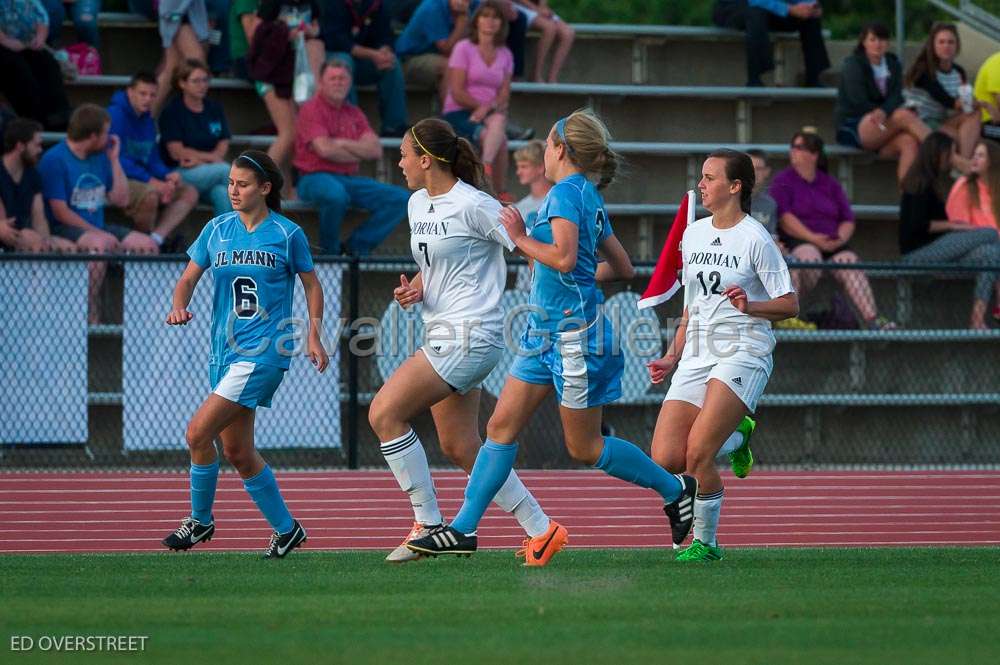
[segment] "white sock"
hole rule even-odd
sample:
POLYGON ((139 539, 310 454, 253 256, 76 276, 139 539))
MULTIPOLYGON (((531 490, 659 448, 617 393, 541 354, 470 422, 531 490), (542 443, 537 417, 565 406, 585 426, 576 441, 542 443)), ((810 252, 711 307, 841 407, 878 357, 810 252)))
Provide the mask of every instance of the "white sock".
POLYGON ((694 538, 707 545, 717 546, 716 535, 725 491, 721 489, 709 494, 698 494, 695 499, 694 510, 694 538))
POLYGON ((410 430, 406 435, 380 444, 381 451, 402 490, 408 494, 414 511, 415 521, 425 525, 436 525, 442 523, 442 517, 438 503, 425 452, 421 443, 414 431, 410 430))
POLYGON ((717 456, 722 456, 732 452, 740 446, 743 442, 744 438, 742 433, 738 431, 734 431, 727 439, 720 450, 717 456))
POLYGON ((162 246, 165 239, 156 232, 151 232, 149 235, 158 246, 162 246))
POLYGON ((529 537, 537 537, 543 535, 549 528, 550 520, 537 501, 512 469, 505 482, 494 498, 494 502, 504 511, 513 514, 529 537))

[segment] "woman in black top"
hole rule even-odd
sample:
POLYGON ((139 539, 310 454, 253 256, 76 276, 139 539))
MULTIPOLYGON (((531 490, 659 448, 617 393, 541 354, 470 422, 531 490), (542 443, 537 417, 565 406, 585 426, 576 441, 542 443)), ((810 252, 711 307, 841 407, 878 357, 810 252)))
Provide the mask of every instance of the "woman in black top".
POLYGON ((903 106, 902 85, 902 69, 899 59, 888 51, 889 31, 883 24, 871 23, 863 28, 854 53, 845 59, 835 110, 838 143, 877 152, 882 157, 898 157, 897 177, 901 181, 915 158, 919 144, 931 131, 917 115, 903 106))
POLYGON ((957 28, 951 23, 934 23, 919 57, 915 59, 907 71, 904 82, 904 97, 928 127, 942 131, 958 141, 958 154, 961 159, 953 165, 965 172, 981 130, 979 104, 973 98, 966 71, 954 60, 960 50, 960 42, 957 28), (967 96, 964 105, 962 98, 963 85, 967 96))
MULTIPOLYGON (((932 132, 920 147, 917 158, 903 180, 903 192, 900 211, 900 247, 903 263, 956 263, 962 265, 1000 265, 1000 237, 994 229, 973 226, 967 223, 948 221, 945 211, 945 199, 951 184, 948 174, 955 149, 955 140, 941 132, 932 132)), ((997 285, 998 274, 980 271, 976 277, 973 308, 970 318, 970 329, 986 329, 985 314, 994 289, 1000 299, 1000 289, 997 285)))

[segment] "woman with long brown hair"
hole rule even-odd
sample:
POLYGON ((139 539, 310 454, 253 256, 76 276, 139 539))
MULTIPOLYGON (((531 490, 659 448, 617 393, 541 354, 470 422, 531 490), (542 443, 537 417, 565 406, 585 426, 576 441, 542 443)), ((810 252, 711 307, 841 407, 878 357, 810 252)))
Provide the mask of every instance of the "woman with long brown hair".
POLYGON ((908 68, 904 80, 904 95, 908 105, 913 107, 920 118, 929 128, 939 130, 957 141, 958 166, 965 172, 981 130, 978 104, 972 99, 972 88, 965 70, 954 60, 962 48, 956 26, 948 23, 935 23, 932 27, 921 53, 908 68))

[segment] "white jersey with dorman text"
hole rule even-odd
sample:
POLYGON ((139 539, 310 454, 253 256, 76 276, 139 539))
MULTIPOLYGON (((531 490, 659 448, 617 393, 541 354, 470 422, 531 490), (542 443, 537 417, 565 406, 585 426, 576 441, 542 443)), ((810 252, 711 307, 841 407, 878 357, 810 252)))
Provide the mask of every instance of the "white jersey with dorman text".
POLYGON ((500 347, 504 345, 502 297, 506 284, 506 267, 503 248, 513 250, 515 246, 499 220, 501 204, 489 195, 460 180, 448 193, 431 197, 425 188, 416 192, 409 198, 408 215, 411 233, 411 251, 422 275, 423 285, 422 317, 424 322, 425 339, 450 339, 452 329, 457 340, 478 342, 500 347))
POLYGON ((793 292, 789 270, 775 243, 765 228, 748 214, 733 228, 721 229, 714 226, 712 217, 698 219, 686 228, 682 241, 683 271, 682 278, 689 318, 681 362, 690 366, 709 366, 727 358, 735 363, 764 368, 769 374, 773 365, 771 356, 775 343, 770 321, 745 314, 736 309, 722 293, 729 286, 739 286, 745 290, 749 302, 765 301, 793 292))

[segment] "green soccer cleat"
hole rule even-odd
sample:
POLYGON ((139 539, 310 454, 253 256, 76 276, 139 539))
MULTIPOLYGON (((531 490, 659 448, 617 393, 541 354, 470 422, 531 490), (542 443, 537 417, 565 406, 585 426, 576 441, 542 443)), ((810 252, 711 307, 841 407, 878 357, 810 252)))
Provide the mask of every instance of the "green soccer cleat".
POLYGON ((723 549, 720 547, 707 545, 703 543, 698 539, 694 539, 691 545, 687 548, 681 551, 676 557, 676 561, 714 561, 723 559, 723 549))
POLYGON ((753 455, 749 445, 752 436, 756 426, 756 422, 748 416, 745 416, 738 426, 737 431, 741 433, 743 437, 742 444, 736 449, 728 454, 732 470, 735 476, 742 479, 748 476, 754 463, 753 455))

